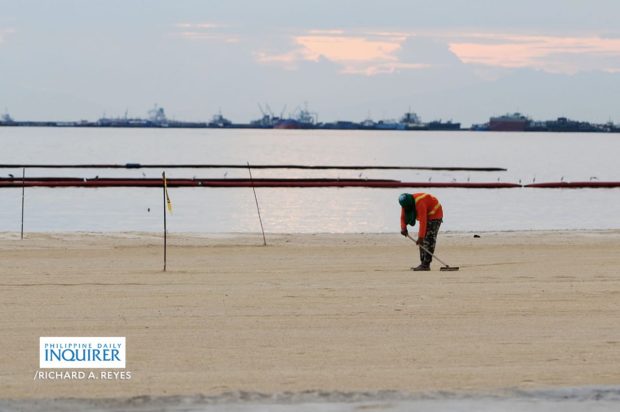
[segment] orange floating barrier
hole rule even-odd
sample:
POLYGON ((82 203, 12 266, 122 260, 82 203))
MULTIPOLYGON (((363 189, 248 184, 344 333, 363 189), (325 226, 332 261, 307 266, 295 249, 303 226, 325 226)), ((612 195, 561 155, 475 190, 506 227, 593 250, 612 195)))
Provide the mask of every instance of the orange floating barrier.
MULTIPOLYGON (((378 188, 509 188, 523 187, 514 183, 486 182, 404 182, 397 180, 371 179, 320 179, 312 178, 306 179, 300 178, 292 179, 278 178, 256 179, 188 179, 179 178, 175 179, 167 179, 167 187, 288 187, 355 187, 378 188)), ((103 187, 162 187, 162 178, 86 178, 58 177, 31 177, 23 180, 18 178, 0 178, 0 187, 88 187, 92 188, 103 187)))

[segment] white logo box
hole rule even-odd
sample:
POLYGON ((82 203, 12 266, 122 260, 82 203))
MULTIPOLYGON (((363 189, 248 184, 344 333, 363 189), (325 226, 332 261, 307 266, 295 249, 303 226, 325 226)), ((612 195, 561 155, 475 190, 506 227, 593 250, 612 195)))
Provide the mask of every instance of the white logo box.
POLYGON ((126 362, 125 337, 40 337, 40 368, 69 368, 73 369, 88 368, 96 369, 107 368, 125 368, 126 362))

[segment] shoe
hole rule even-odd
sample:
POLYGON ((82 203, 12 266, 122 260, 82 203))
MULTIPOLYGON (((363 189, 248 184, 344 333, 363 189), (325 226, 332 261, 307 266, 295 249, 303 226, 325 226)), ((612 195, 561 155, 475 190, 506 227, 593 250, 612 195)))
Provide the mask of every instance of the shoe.
POLYGON ((420 264, 420 265, 416 267, 412 267, 411 270, 416 271, 430 271, 430 265, 420 264))

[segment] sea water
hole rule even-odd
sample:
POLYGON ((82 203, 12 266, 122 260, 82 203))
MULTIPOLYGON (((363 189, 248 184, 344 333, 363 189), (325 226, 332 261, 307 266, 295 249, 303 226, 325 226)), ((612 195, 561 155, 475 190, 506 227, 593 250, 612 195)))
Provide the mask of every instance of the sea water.
MULTIPOLYGON (((403 170, 253 170, 253 178, 284 177, 387 179, 422 182, 505 182, 522 183, 558 181, 620 181, 620 134, 571 134, 535 133, 273 130, 48 128, 4 128, 0 129, 0 164, 104 164, 147 163, 168 164, 269 164, 481 167, 503 167, 506 172, 462 172, 403 170)), ((620 229, 620 189, 464 189, 284 188, 257 188, 256 192, 266 232, 341 233, 398 232, 400 211, 397 199, 401 192, 429 191, 439 198, 445 210, 442 231, 566 230, 577 229, 620 229)), ((142 231, 157 232, 162 230, 163 206, 162 191, 158 188, 25 188, 25 231, 142 231)), ((252 188, 169 188, 174 212, 167 219, 169 232, 235 233, 261 231, 252 188)), ((27 169, 26 176, 119 177, 160 177, 163 169, 27 169)), ((21 189, 0 189, 0 232, 20 231, 21 189)), ((248 178, 248 171, 243 169, 167 169, 168 178, 248 178)), ((22 169, 0 169, 0 176, 21 176, 22 169)))

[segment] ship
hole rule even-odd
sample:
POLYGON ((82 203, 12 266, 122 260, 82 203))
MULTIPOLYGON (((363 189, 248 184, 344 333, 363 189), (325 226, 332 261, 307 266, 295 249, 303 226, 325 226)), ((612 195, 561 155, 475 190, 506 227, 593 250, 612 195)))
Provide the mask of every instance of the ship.
POLYGON ((322 129, 339 130, 357 130, 361 129, 361 125, 355 122, 339 120, 334 122, 324 123, 321 126, 322 129))
POLYGON ((371 119, 370 114, 369 114, 367 118, 363 121, 360 124, 360 129, 365 130, 371 130, 376 129, 376 122, 371 119))
POLYGON ((92 126, 97 127, 134 127, 138 128, 149 127, 168 127, 169 123, 163 107, 158 107, 156 104, 148 113, 149 117, 147 119, 137 118, 130 118, 126 110, 124 117, 107 117, 105 114, 92 126))
POLYGON ((249 125, 254 128, 262 128, 269 129, 274 128, 275 125, 282 121, 283 118, 267 114, 264 114, 261 118, 251 121, 249 125))
POLYGON ((165 114, 164 109, 163 107, 158 107, 156 104, 153 109, 152 109, 148 112, 149 116, 149 121, 153 124, 158 125, 161 127, 167 127, 168 125, 168 120, 165 114))
POLYGON ((525 131, 528 127, 530 123, 530 119, 523 115, 519 113, 514 113, 512 114, 508 114, 496 117, 491 117, 489 124, 489 131, 525 131))
POLYGON ((427 129, 430 130, 460 130, 461 128, 461 123, 456 122, 452 122, 451 120, 444 122, 440 120, 435 120, 437 121, 432 121, 427 124, 427 129))
POLYGON ((405 124, 401 122, 394 119, 388 119, 384 120, 381 120, 376 123, 374 128, 378 130, 405 130, 406 126, 405 124))
POLYGON ((610 121, 603 125, 602 126, 602 130, 606 132, 616 133, 620 132, 620 124, 615 124, 611 121, 610 121))
POLYGON ((426 130, 427 126, 422 123, 418 115, 410 110, 404 114, 401 118, 399 123, 403 126, 401 130, 426 130))
POLYGON ((546 131, 555 132, 591 132, 604 131, 602 127, 598 127, 590 123, 586 122, 582 122, 571 120, 565 117, 560 117, 553 121, 549 121, 545 122, 546 131))
POLYGON ((306 103, 303 108, 297 108, 296 112, 290 118, 284 119, 280 119, 274 126, 275 129, 311 129, 319 127, 318 120, 318 115, 315 113, 309 111, 306 103))
POLYGON ((210 122, 208 122, 207 126, 211 128, 225 128, 230 127, 233 125, 232 121, 231 121, 223 116, 220 109, 218 113, 213 116, 210 122))
POLYGON ((5 125, 14 125, 15 123, 15 122, 9 114, 6 110, 4 114, 0 116, 0 124, 5 125))
POLYGON ((275 127, 279 123, 283 120, 283 114, 286 109, 286 105, 279 116, 276 116, 269 105, 270 104, 265 104, 264 109, 259 102, 258 107, 262 115, 263 116, 259 119, 254 120, 249 123, 249 126, 253 128, 261 128, 270 129, 275 127))

